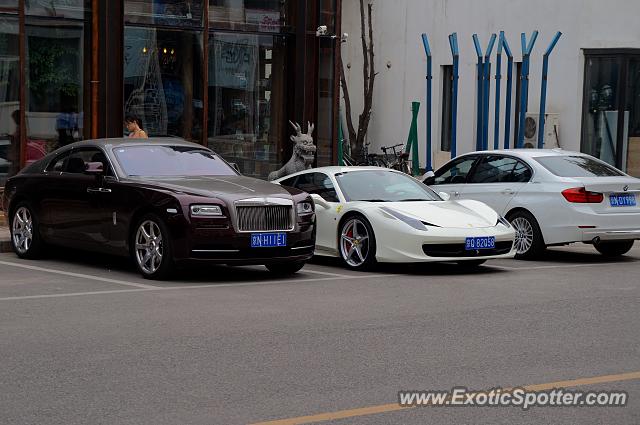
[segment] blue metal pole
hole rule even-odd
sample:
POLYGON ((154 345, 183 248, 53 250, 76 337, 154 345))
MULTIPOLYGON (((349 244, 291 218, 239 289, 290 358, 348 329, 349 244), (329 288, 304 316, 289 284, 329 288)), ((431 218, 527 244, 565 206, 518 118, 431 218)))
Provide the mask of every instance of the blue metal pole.
POLYGON ((484 58, 484 77, 483 100, 483 125, 482 146, 483 150, 488 150, 488 127, 489 115, 490 93, 490 70, 491 62, 490 57, 496 41, 496 34, 492 34, 484 58))
POLYGON ((538 148, 542 149, 544 146, 545 114, 546 110, 546 99, 548 75, 549 56, 557 43, 562 34, 559 30, 543 55, 543 65, 541 85, 541 89, 540 108, 539 115, 538 148))
POLYGON ((453 58, 453 79, 452 86, 453 84, 452 106, 451 129, 451 158, 455 158, 457 155, 457 113, 459 66, 459 51, 457 39, 457 33, 454 33, 449 36, 450 45, 453 58))
POLYGON ((499 37, 497 53, 496 64, 496 72, 495 76, 496 82, 495 108, 494 113, 494 150, 499 149, 499 133, 500 111, 501 80, 501 68, 502 54, 504 33, 505 32, 501 31, 499 37))
POLYGON ((508 57, 507 78, 506 95, 505 118, 505 124, 504 147, 505 149, 509 149, 510 141, 511 112, 512 92, 512 85, 513 63, 513 56, 505 36, 502 40, 505 51, 508 57))
POLYGON ((482 150, 482 130, 483 94, 483 77, 484 79, 483 64, 482 49, 481 49, 477 34, 473 34, 473 40, 477 56, 478 63, 477 64, 477 117, 476 146, 476 150, 482 150))
POLYGON ((538 31, 534 31, 532 37, 527 45, 526 40, 526 36, 523 32, 521 35, 521 42, 523 49, 522 74, 521 75, 522 82, 520 111, 519 130, 517 144, 516 148, 522 148, 524 141, 524 128, 528 102, 529 71, 530 63, 530 54, 535 44, 538 35, 538 31))
POLYGON ((427 73, 426 77, 427 83, 427 91, 426 95, 427 99, 426 111, 427 115, 426 120, 426 171, 432 171, 432 135, 431 131, 432 121, 432 55, 427 35, 423 32, 422 39, 427 61, 427 73))

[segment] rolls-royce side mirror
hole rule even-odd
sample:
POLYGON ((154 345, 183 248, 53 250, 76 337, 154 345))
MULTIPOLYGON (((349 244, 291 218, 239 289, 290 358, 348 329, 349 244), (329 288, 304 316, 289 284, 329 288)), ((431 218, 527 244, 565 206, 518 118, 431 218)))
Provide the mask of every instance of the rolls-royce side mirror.
POLYGON ((312 194, 310 195, 314 202, 314 204, 322 207, 325 209, 330 209, 330 206, 320 195, 316 194, 312 194))
POLYGON ((105 174, 104 173, 104 166, 102 162, 88 162, 87 164, 86 162, 84 174, 97 176, 105 174))
POLYGON ((449 194, 445 192, 438 192, 438 195, 445 201, 451 200, 450 199, 450 194, 449 194))

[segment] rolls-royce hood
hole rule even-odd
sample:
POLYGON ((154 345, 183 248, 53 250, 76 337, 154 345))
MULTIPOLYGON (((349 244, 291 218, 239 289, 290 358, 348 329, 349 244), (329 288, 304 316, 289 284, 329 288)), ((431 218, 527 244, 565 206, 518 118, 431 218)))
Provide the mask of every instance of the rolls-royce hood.
POLYGON ((498 219, 498 214, 488 206, 480 202, 474 201, 446 201, 442 202, 438 201, 428 202, 423 201, 421 202, 398 202, 380 203, 380 207, 387 207, 420 220, 440 227, 457 228, 483 228, 495 226, 498 219))
POLYGON ((250 198, 273 197, 291 199, 292 195, 290 191, 279 185, 273 184, 263 180, 242 176, 190 176, 186 177, 154 177, 153 179, 147 178, 134 178, 130 179, 145 185, 167 189, 176 192, 181 192, 200 196, 213 197, 232 201, 245 198, 250 198))

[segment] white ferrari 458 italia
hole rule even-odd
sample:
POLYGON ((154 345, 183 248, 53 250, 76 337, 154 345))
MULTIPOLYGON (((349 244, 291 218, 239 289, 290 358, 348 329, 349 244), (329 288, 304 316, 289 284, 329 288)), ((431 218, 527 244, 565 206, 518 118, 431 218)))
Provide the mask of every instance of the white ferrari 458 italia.
POLYGON ((515 253, 514 244, 515 233, 509 222, 484 203, 472 200, 449 201, 446 193, 438 194, 412 177, 397 171, 378 167, 324 167, 299 172, 273 182, 309 192, 314 200, 316 208, 317 231, 315 255, 340 257, 347 267, 353 269, 366 269, 378 262, 398 263, 421 262, 456 262, 470 266, 480 265, 488 259, 513 257, 515 253))

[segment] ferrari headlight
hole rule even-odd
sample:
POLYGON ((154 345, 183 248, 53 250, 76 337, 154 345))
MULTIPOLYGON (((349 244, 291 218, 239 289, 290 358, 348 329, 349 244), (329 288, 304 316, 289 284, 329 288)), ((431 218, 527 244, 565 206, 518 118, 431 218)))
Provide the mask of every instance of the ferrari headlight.
POLYGON ((501 224, 508 228, 511 228, 511 225, 509 221, 505 218, 501 216, 499 216, 497 222, 496 221, 496 226, 499 224, 501 224))
POLYGON ((306 215, 311 214, 315 211, 313 209, 313 205, 311 202, 303 201, 305 202, 301 202, 297 203, 296 208, 297 213, 299 216, 302 215, 306 215))
POLYGON ((216 205, 191 205, 190 210, 191 216, 200 217, 218 217, 223 215, 222 212, 221 207, 216 205))
POLYGON ((393 217, 407 224, 415 229, 423 231, 427 231, 428 230, 424 223, 416 218, 410 217, 397 211, 387 207, 381 207, 381 210, 393 217))

